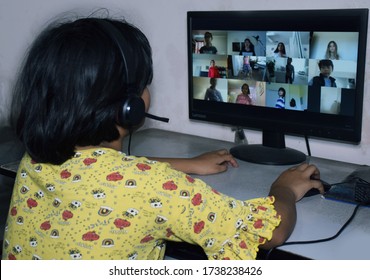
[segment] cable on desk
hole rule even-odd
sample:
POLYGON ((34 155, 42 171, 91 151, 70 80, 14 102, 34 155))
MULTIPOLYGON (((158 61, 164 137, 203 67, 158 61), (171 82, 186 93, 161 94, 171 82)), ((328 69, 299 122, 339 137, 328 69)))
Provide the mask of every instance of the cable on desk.
POLYGON ((344 229, 348 226, 355 216, 360 206, 366 205, 364 204, 358 203, 360 204, 356 204, 352 214, 346 222, 339 230, 336 234, 330 237, 321 239, 314 240, 300 241, 296 241, 286 242, 280 245, 270 249, 266 254, 265 259, 268 260, 272 251, 279 247, 284 246, 290 245, 307 244, 311 244, 325 242, 332 240, 336 238, 342 233, 344 229))

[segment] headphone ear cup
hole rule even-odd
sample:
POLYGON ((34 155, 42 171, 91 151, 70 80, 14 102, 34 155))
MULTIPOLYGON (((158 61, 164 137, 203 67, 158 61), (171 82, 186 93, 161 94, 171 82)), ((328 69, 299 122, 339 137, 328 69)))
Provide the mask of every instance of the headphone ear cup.
POLYGON ((123 127, 131 127, 139 125, 142 122, 145 117, 145 104, 142 98, 136 95, 129 95, 123 102, 119 109, 118 110, 118 124, 122 126, 123 127))

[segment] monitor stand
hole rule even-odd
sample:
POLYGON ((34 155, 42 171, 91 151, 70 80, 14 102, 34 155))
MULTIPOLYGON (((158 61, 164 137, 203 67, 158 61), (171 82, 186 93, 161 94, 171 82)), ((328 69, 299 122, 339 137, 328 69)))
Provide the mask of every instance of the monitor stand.
POLYGON ((254 144, 250 145, 248 144, 244 144, 238 145, 230 149, 230 153, 236 158, 244 161, 261 164, 272 165, 289 165, 303 163, 306 159, 306 155, 300 151, 285 147, 285 135, 282 133, 263 130, 263 145, 254 144))

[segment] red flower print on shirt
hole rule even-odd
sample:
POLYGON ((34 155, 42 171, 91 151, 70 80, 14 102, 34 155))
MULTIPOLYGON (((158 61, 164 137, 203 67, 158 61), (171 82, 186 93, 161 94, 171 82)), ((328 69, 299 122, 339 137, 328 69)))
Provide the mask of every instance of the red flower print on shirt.
POLYGON ((163 187, 164 190, 176 190, 178 188, 176 184, 172 181, 168 181, 164 183, 162 187, 163 187))
POLYGON ((136 166, 139 170, 143 171, 150 170, 151 168, 148 164, 140 163, 139 162, 136 166))
POLYGON ((124 219, 118 218, 116 220, 115 218, 114 224, 117 228, 122 229, 126 227, 128 227, 132 224, 130 222, 124 219))
POLYGON ((83 160, 83 163, 87 166, 88 166, 98 161, 97 160, 96 158, 87 158, 83 160))
POLYGON ((139 242, 142 243, 146 243, 154 239, 154 236, 153 238, 150 234, 146 236, 139 242))
POLYGON ((166 237, 170 237, 170 236, 174 235, 174 233, 171 228, 168 228, 167 227, 166 232, 167 230, 166 237))
POLYGON ((118 181, 123 179, 123 177, 119 172, 115 172, 113 173, 112 173, 108 175, 107 175, 106 179, 108 180, 106 181, 118 181))
POLYGON ((82 240, 87 241, 94 241, 99 239, 100 237, 99 235, 94 232, 96 231, 91 231, 86 233, 82 236, 82 240))
POLYGON ((71 173, 66 169, 64 170, 60 173, 60 175, 62 179, 66 179, 70 177, 71 175, 71 173))
POLYGON ((253 228, 259 229, 263 227, 264 225, 262 220, 260 219, 259 219, 255 221, 253 225, 255 227, 253 228))
POLYGON ((195 182, 195 179, 188 175, 186 175, 186 180, 187 178, 188 182, 193 183, 195 182))
POLYGON ((40 225, 40 229, 45 230, 49 230, 51 227, 50 221, 46 221, 44 222, 40 225))
POLYGON ((192 203, 195 207, 196 206, 200 205, 203 201, 202 202, 202 197, 200 193, 197 193, 197 195, 196 193, 192 199, 192 203))
POLYGON ((30 197, 27 201, 27 206, 31 209, 35 207, 37 207, 38 204, 37 201, 31 198, 30 197))
POLYGON ((244 240, 239 243, 239 247, 243 249, 247 249, 247 245, 245 241, 244 240))
POLYGON ((214 192, 216 194, 220 195, 220 194, 217 190, 213 189, 212 188, 212 192, 214 192))
POLYGON ((205 223, 204 221, 199 221, 201 222, 195 222, 194 227, 194 233, 198 234, 204 229, 205 223))
POLYGON ((266 211, 268 209, 264 206, 258 206, 257 209, 262 211, 266 211))
POLYGON ((16 216, 17 214, 17 209, 15 205, 14 207, 12 207, 10 212, 11 216, 16 216))
POLYGON ((14 254, 10 253, 8 255, 8 260, 17 260, 14 254))
POLYGON ((73 213, 71 211, 67 210, 65 210, 62 214, 62 216, 63 220, 67 221, 69 219, 73 217, 73 213))

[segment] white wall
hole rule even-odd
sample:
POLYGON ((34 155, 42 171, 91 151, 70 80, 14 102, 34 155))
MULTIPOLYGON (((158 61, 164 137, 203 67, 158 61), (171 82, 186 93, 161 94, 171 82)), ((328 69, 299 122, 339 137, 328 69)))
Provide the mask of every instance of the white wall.
MULTIPOLYGON (((153 127, 231 141, 235 140, 231 127, 192 121, 188 120, 188 100, 186 42, 186 10, 254 10, 277 9, 315 9, 334 8, 370 8, 369 0, 332 0, 327 1, 317 0, 305 1, 277 0, 261 0, 257 1, 247 0, 180 0, 78 0, 1 0, 0 8, 0 124, 5 124, 8 111, 9 91, 22 55, 34 37, 44 25, 46 21, 61 13, 72 9, 88 12, 100 7, 106 7, 112 10, 112 14, 120 14, 143 30, 152 44, 155 76, 151 86, 152 98, 151 113, 165 116, 171 119, 169 124, 159 123, 148 120, 144 127, 153 127)), ((362 141, 360 145, 345 144, 313 139, 310 140, 312 155, 332 159, 362 164, 370 164, 370 87, 369 83, 370 59, 369 46, 370 35, 368 35, 365 91, 362 141)), ((288 146, 307 152, 305 142, 303 138, 287 136, 286 141, 288 146)), ((261 132, 245 130, 249 143, 261 143, 261 132)))

